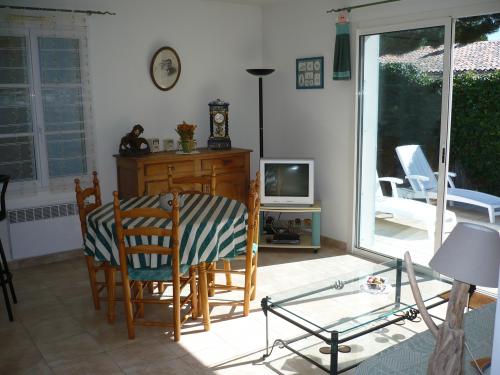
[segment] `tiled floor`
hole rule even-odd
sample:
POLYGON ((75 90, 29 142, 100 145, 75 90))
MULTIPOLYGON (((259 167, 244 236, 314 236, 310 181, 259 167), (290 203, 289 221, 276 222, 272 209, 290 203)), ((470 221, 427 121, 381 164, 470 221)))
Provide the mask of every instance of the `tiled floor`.
MULTIPOLYGON (((217 307, 212 310, 212 326, 210 332, 204 332, 201 320, 187 323, 179 343, 173 342, 170 332, 157 327, 137 327, 136 340, 128 340, 122 304, 118 303, 118 316, 115 325, 108 325, 105 316, 105 302, 99 312, 92 307, 84 259, 80 258, 46 265, 14 270, 14 282, 19 301, 15 308, 15 322, 9 322, 2 302, 0 306, 0 374, 161 374, 222 374, 227 375, 264 374, 325 374, 285 349, 276 348, 271 357, 265 361, 261 360, 265 343, 265 319, 260 307, 261 298, 269 294, 324 278, 336 273, 344 273, 368 261, 335 250, 323 248, 316 255, 310 251, 268 249, 260 251, 260 261, 257 298, 252 303, 250 317, 241 317, 241 308, 217 307)), ((353 360, 370 356, 372 352, 406 338, 423 329, 421 324, 408 325, 381 330, 362 341, 351 345, 352 353, 339 359, 345 364, 353 360)), ((271 322, 271 336, 292 337, 300 333, 274 318, 271 322)), ((299 348, 326 362, 328 357, 318 352, 318 342, 304 341, 299 348)))

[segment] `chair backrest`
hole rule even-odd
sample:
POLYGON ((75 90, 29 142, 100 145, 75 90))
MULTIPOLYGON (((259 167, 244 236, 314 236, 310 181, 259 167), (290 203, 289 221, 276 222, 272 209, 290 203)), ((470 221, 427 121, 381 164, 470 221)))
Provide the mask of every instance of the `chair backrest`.
POLYGON ((248 217, 247 236, 247 254, 252 253, 254 244, 258 244, 259 232, 259 223, 260 201, 259 193, 256 189, 259 182, 257 178, 256 180, 251 183, 248 197, 247 206, 248 217))
POLYGON ((254 181, 255 189, 256 192, 259 196, 260 198, 260 190, 261 184, 260 175, 260 171, 257 171, 256 173, 256 177, 254 181))
POLYGON ((86 216, 91 212, 102 205, 99 181, 97 177, 97 171, 92 171, 93 177, 92 186, 84 189, 81 188, 79 179, 74 180, 75 184, 76 200, 78 208, 82 234, 84 237, 87 232, 86 216), (93 202, 89 202, 88 199, 93 196, 93 202))
POLYGON ((171 191, 175 189, 179 189, 181 193, 206 193, 205 186, 208 186, 210 195, 216 195, 216 177, 215 166, 212 166, 210 175, 196 176, 192 176, 174 177, 173 172, 174 167, 170 166, 168 168, 167 182, 168 180, 168 191, 171 191), (199 186, 199 189, 194 188, 190 189, 185 189, 184 186, 189 185, 194 187, 199 186))
POLYGON ((406 176, 422 176, 427 178, 429 180, 417 182, 417 179, 409 178, 409 181, 414 191, 431 191, 437 189, 437 180, 420 146, 418 145, 405 145, 396 147, 396 152, 397 154, 406 176))
POLYGON ((0 182, 2 185, 0 196, 0 221, 4 220, 6 216, 5 196, 7 188, 8 182, 9 184, 10 176, 8 175, 0 175, 0 182))
POLYGON ((115 190, 113 204, 114 210, 116 234, 119 252, 120 262, 120 266, 123 272, 127 273, 128 256, 135 254, 154 254, 171 256, 174 273, 179 270, 179 201, 177 192, 173 192, 172 207, 171 212, 160 208, 151 208, 141 207, 123 211, 120 207, 120 203, 117 192, 115 190), (158 239, 158 245, 152 244, 140 244, 131 245, 136 241, 129 241, 131 237, 142 237, 154 237, 158 239), (153 226, 162 220, 171 220, 172 224, 170 229, 153 226), (171 246, 167 246, 169 241, 167 237, 169 237, 171 246), (124 224, 124 219, 130 219, 124 224), (133 220, 138 218, 142 220, 133 220))

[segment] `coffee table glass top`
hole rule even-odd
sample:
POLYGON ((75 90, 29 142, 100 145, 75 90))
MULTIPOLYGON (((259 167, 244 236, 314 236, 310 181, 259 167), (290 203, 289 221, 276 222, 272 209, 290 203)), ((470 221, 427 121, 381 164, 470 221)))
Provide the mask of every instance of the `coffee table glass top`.
MULTIPOLYGON (((393 318, 393 315, 403 314, 411 308, 416 308, 403 260, 395 260, 380 264, 370 263, 351 272, 332 276, 324 280, 286 291, 270 295, 267 303, 270 308, 297 323, 309 329, 319 332, 353 333, 356 329, 378 324, 383 320, 393 318)), ((430 269, 416 270, 417 280, 423 299, 427 306, 439 301, 438 295, 451 289, 450 282, 437 278, 430 269)))

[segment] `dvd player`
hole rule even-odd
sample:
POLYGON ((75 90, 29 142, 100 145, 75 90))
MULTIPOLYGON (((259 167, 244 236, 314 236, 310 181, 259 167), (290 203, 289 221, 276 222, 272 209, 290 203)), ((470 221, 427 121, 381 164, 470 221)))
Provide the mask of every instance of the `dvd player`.
POLYGON ((276 240, 274 239, 270 241, 272 242, 270 243, 275 244, 299 244, 300 242, 300 240, 276 240))
POLYGON ((300 235, 296 233, 276 233, 271 241, 272 243, 277 244, 298 244, 300 241, 300 235))

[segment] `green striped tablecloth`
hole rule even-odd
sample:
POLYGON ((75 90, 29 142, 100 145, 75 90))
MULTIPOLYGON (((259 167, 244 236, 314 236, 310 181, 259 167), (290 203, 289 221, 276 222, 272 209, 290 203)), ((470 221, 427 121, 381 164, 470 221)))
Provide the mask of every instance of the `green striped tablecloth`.
MULTIPOLYGON (((209 262, 224 258, 230 258, 245 251, 246 241, 246 233, 247 209, 243 203, 225 197, 200 194, 185 195, 184 205, 180 208, 180 254, 181 264, 195 265, 201 262, 209 262)), ((119 265, 119 256, 116 242, 113 203, 108 203, 91 212, 87 217, 88 232, 85 241, 85 251, 87 255, 93 255, 97 261, 108 261, 113 265, 119 265)), ((134 268, 145 267, 155 268, 159 265, 167 264, 171 261, 168 256, 135 254, 129 258, 134 268)), ((125 210, 138 207, 159 207, 159 196, 143 196, 120 201, 121 209, 125 210)), ((133 244, 138 243, 158 244, 158 237, 137 236, 129 239, 133 244)), ((151 225, 166 228, 171 228, 171 220, 163 219, 152 219, 151 225)), ((131 228, 143 222, 143 218, 132 219, 128 218, 123 220, 124 227, 131 228)))

